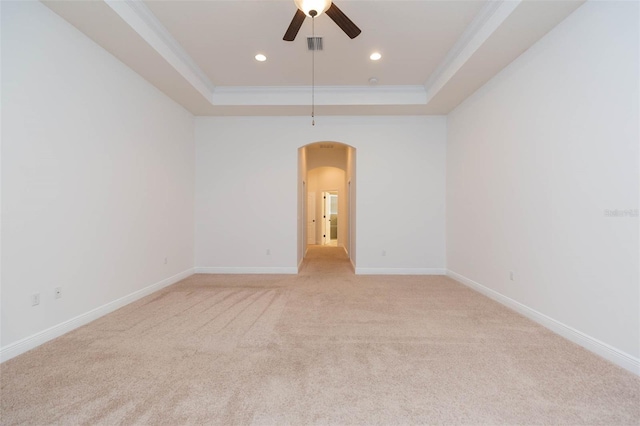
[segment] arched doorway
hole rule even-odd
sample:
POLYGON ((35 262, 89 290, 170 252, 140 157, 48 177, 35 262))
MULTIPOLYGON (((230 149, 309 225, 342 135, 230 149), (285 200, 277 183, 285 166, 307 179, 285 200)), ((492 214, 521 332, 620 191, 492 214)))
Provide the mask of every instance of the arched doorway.
POLYGON ((356 188, 355 179, 356 149, 340 142, 323 141, 309 144, 298 149, 298 268, 304 259, 309 244, 334 244, 344 249, 355 269, 356 261, 356 216, 355 212, 356 188), (333 206, 336 212, 333 222, 327 216, 326 211, 331 215, 331 198, 338 202, 333 206), (330 237, 333 230, 336 239, 330 237))

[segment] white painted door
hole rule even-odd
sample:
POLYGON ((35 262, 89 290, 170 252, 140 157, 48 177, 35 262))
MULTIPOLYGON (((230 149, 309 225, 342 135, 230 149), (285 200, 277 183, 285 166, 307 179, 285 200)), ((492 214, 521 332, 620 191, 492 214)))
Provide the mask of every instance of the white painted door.
POLYGON ((323 192, 323 228, 322 226, 323 232, 323 244, 330 244, 330 223, 331 201, 331 197, 329 192, 323 192))
POLYGON ((316 244, 316 199, 315 192, 308 192, 307 217, 307 244, 316 244))

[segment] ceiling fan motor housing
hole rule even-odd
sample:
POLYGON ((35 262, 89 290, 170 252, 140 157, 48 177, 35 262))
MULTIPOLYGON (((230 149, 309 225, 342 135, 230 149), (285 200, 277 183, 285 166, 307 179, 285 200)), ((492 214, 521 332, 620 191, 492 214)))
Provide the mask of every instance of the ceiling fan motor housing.
POLYGON ((294 0, 297 7, 309 17, 315 17, 320 15, 326 11, 331 5, 332 1, 330 0, 294 0))
POLYGON ((286 41, 294 41, 297 34, 307 16, 313 18, 317 17, 324 12, 342 29, 349 38, 353 39, 359 35, 362 31, 330 0, 294 0, 298 8, 283 38, 286 41))

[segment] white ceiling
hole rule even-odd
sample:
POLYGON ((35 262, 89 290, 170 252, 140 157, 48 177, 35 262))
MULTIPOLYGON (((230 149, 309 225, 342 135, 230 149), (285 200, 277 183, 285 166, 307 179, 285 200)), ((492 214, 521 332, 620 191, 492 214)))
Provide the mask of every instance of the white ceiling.
MULTIPOLYGON (((361 28, 362 34, 351 41, 325 13, 315 19, 315 35, 323 37, 324 50, 315 53, 316 115, 427 114, 446 114, 577 8, 585 0, 337 0, 335 4, 361 28), (376 50, 384 56, 377 62, 371 61, 368 56, 376 50), (378 79, 377 85, 368 84, 371 77, 378 79)), ((312 20, 307 17, 294 43, 281 40, 296 10, 293 0, 171 0, 167 1, 96 0, 92 1, 43 1, 53 10, 195 115, 307 115, 311 99, 312 53, 307 50, 306 39, 312 32, 312 20), (258 53, 266 54, 267 62, 257 62, 253 57, 258 53)))

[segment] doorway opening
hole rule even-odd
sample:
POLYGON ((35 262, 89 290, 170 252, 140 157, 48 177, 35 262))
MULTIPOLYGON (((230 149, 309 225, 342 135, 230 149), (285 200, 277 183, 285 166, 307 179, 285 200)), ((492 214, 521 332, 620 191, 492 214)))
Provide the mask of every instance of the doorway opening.
POLYGON ((324 208, 323 220, 324 218, 323 245, 338 246, 338 191, 323 192, 324 208))
POLYGON ((355 250, 355 148, 336 142, 318 142, 299 148, 299 158, 298 249, 298 265, 300 266, 310 246, 332 246, 342 248, 355 268, 356 263, 355 250))
POLYGON ((348 230, 342 225, 348 225, 349 221, 347 217, 348 207, 342 202, 345 197, 346 188, 345 181, 345 171, 335 167, 317 167, 307 172, 307 180, 302 187, 307 189, 306 196, 307 202, 306 206, 307 238, 307 245, 331 245, 344 248, 348 253, 348 230))

